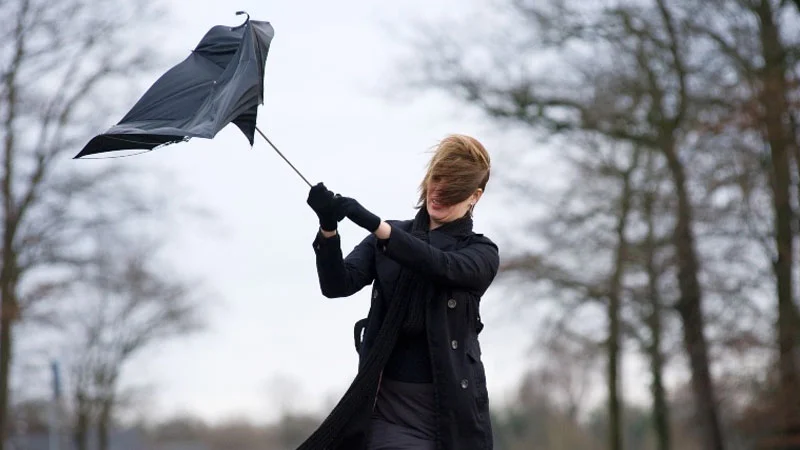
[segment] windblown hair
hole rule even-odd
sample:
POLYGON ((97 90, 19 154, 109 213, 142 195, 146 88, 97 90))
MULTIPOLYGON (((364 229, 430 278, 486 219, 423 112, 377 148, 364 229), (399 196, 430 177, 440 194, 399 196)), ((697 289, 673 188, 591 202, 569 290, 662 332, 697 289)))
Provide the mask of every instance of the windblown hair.
POLYGON ((477 140, 466 135, 452 134, 439 142, 431 159, 428 164, 427 172, 419 187, 420 194, 417 207, 422 207, 426 204, 429 182, 439 184, 438 200, 447 206, 457 204, 465 200, 478 189, 485 190, 490 174, 490 157, 483 145, 477 140))

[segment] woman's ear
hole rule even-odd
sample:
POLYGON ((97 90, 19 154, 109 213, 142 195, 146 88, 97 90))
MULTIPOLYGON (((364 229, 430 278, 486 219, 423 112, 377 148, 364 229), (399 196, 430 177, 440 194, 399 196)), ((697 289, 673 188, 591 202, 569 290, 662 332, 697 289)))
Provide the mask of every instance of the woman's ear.
POLYGON ((473 206, 479 201, 483 193, 483 190, 479 188, 473 194, 470 203, 473 206))

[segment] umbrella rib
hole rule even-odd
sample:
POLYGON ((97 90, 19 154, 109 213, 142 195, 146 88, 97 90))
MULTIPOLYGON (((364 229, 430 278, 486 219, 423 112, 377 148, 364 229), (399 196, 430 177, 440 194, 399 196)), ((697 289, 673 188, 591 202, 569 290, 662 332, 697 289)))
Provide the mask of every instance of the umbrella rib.
POLYGON ((280 156, 284 159, 284 160, 306 183, 310 188, 312 185, 301 173, 280 151, 267 137, 258 127, 255 127, 256 130, 276 152, 280 156))

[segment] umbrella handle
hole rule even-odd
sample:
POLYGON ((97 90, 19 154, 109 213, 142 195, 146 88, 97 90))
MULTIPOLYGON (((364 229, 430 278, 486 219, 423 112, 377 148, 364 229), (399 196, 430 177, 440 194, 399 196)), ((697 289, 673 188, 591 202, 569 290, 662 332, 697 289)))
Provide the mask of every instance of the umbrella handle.
POLYGON ((234 14, 237 15, 243 15, 243 14, 247 16, 247 19, 241 25, 234 27, 230 28, 233 30, 245 26, 250 20, 250 14, 245 11, 238 11, 234 14))
POLYGON ((312 185, 299 171, 278 149, 267 137, 257 126, 256 130, 266 141, 284 160, 303 180, 310 188, 312 185))

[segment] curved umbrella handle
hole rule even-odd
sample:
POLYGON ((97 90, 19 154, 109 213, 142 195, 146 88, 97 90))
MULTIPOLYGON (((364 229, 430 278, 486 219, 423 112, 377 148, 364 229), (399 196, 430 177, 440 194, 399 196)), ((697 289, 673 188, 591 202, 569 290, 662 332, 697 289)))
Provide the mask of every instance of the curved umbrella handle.
POLYGON ((246 25, 250 20, 250 14, 245 11, 238 11, 234 14, 237 15, 243 15, 241 14, 247 15, 247 19, 240 25, 236 27, 232 27, 231 30, 236 29, 246 25))

